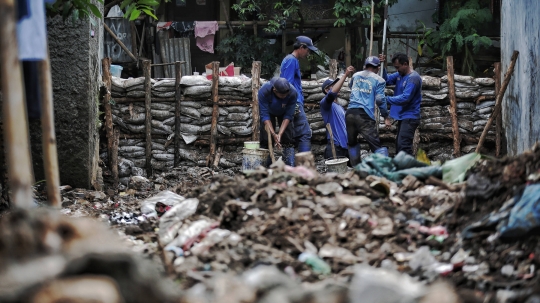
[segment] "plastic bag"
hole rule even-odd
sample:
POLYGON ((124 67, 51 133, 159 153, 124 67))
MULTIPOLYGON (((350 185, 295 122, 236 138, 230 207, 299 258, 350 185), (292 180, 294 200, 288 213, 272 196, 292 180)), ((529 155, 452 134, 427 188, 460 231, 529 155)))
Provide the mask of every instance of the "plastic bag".
POLYGON ((534 228, 540 226, 540 184, 533 184, 526 187, 521 197, 513 197, 517 202, 512 209, 506 226, 502 226, 499 230, 502 238, 508 237, 510 238, 515 237, 519 237, 524 235, 534 228))
POLYGON ((159 240, 161 245, 166 245, 172 241, 176 236, 178 231, 182 225, 184 220, 194 214, 198 206, 199 200, 195 198, 191 198, 183 201, 173 207, 162 216, 159 222, 159 230, 158 234, 159 240))
POLYGON ((164 204, 169 206, 173 206, 185 200, 185 198, 169 190, 165 190, 150 198, 143 200, 141 204, 141 212, 148 217, 157 216, 157 213, 155 209, 157 203, 160 202, 164 204))
POLYGON ((447 183, 459 183, 464 181, 466 173, 477 161, 481 159, 482 155, 475 153, 471 153, 455 159, 451 160, 445 162, 442 167, 443 181, 447 183))

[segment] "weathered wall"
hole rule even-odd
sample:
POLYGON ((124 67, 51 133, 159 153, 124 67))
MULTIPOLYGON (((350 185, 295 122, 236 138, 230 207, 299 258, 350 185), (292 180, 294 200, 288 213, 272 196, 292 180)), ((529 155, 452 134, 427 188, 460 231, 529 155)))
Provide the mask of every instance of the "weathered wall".
POLYGON ((540 2, 536 0, 523 0, 519 1, 502 1, 501 34, 502 79, 510 63, 510 59, 514 50, 518 50, 520 52, 512 79, 509 85, 503 100, 503 123, 506 134, 508 154, 513 155, 520 153, 532 147, 536 141, 540 141, 540 101, 540 89, 538 69, 540 62, 540 40, 539 35, 540 21, 538 17, 540 13, 540 2))
MULTIPOLYGON (((53 88, 53 94, 59 166, 61 183, 77 187, 89 188, 96 178, 98 154, 98 96, 101 76, 100 71, 100 59, 103 47, 99 44, 103 42, 102 21, 96 18, 88 19, 74 23, 70 21, 64 22, 60 16, 47 21, 53 88)), ((43 180, 43 168, 41 152, 41 133, 39 121, 32 122, 32 152, 36 181, 43 180)))

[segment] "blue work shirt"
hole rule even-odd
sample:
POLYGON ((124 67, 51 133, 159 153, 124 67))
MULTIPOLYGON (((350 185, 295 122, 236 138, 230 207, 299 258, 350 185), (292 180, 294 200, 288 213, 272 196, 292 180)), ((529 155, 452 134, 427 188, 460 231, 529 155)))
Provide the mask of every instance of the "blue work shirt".
MULTIPOLYGON (((321 114, 323 118, 325 124, 330 123, 334 139, 334 144, 341 147, 346 149, 348 146, 346 126, 345 117, 345 112, 342 106, 334 102, 338 95, 330 90, 324 98, 320 102, 320 106, 321 114)), ((327 130, 327 139, 330 139, 330 137, 327 130)))
POLYGON ((300 68, 298 59, 291 54, 288 54, 283 60, 281 64, 280 73, 280 77, 287 79, 289 83, 293 85, 297 92, 297 102, 303 105, 304 103, 304 98, 302 89, 300 68))
POLYGON ((270 120, 270 115, 281 117, 288 120, 293 121, 294 113, 296 105, 297 93, 293 86, 290 87, 290 91, 286 98, 282 99, 277 98, 273 91, 274 79, 273 79, 263 85, 260 89, 258 93, 258 98, 261 121, 262 122, 270 120))
POLYGON ((378 104, 381 115, 386 118, 388 116, 388 112, 386 100, 387 98, 384 93, 386 83, 384 79, 376 74, 368 70, 364 70, 354 74, 349 82, 349 86, 351 89, 350 102, 347 108, 361 108, 374 120, 376 120, 374 115, 375 111, 375 104, 378 104))
POLYGON ((422 88, 422 80, 420 76, 417 72, 413 71, 409 75, 401 76, 398 72, 388 75, 387 75, 385 69, 383 76, 388 85, 395 85, 394 96, 387 96, 387 102, 391 105, 390 112, 390 117, 396 120, 413 119, 420 119, 420 111, 422 88))

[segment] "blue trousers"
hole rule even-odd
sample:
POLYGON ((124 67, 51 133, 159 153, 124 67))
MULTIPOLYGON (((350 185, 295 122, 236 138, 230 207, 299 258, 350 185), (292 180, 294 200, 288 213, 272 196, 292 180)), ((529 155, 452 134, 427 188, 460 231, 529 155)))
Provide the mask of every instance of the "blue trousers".
POLYGON ((305 113, 304 108, 302 104, 298 104, 299 106, 299 113, 295 114, 294 121, 294 133, 295 147, 297 147, 299 152, 311 151, 311 143, 312 131, 311 129, 305 113))
POLYGON ((404 151, 410 155, 413 155, 413 141, 415 132, 418 127, 420 123, 420 119, 406 119, 398 121, 397 127, 396 146, 396 153, 397 155, 400 151, 404 151))

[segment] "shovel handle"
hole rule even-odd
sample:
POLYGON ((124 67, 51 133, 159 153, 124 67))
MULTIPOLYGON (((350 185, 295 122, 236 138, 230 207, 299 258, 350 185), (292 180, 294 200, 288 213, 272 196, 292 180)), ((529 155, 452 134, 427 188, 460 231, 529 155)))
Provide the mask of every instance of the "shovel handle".
POLYGON ((326 127, 329 133, 331 143, 332 153, 334 159, 337 159, 334 143, 333 134, 330 123, 328 123, 327 122, 326 127))
POLYGON ((273 164, 274 162, 275 164, 275 159, 273 151, 272 134, 271 136, 270 128, 267 124, 265 127, 267 133, 268 139, 268 143, 269 153, 273 164))

